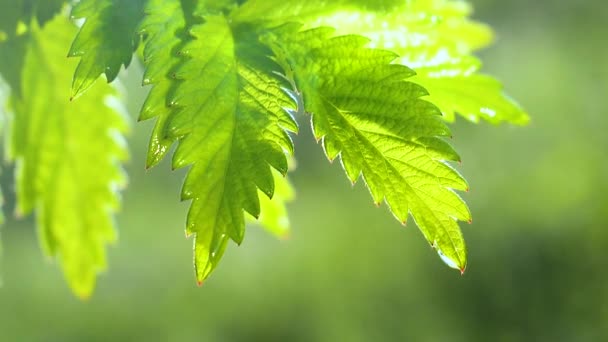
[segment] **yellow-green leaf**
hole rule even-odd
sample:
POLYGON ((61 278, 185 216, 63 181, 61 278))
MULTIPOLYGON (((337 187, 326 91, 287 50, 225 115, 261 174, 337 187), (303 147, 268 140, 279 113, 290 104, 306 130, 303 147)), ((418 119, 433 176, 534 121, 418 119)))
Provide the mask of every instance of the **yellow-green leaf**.
POLYGON ((319 28, 297 32, 298 25, 287 25, 276 30, 266 38, 286 70, 292 70, 295 77, 296 91, 302 94, 306 111, 311 113, 315 137, 320 140, 329 160, 339 158, 350 181, 354 183, 362 176, 376 204, 386 201, 396 218, 404 224, 410 214, 430 244, 439 251, 448 264, 461 270, 466 269, 466 248, 457 221, 471 221, 471 215, 465 203, 453 190, 468 190, 467 182, 446 162, 458 160, 458 156, 441 137, 450 134, 436 107, 420 98, 427 94, 423 88, 405 80, 413 72, 403 66, 390 63, 397 57, 393 53, 364 47, 370 41, 360 36, 333 36, 333 29, 319 28))
POLYGON ((183 37, 175 36, 175 30, 188 23, 182 22, 167 23, 173 29, 165 31, 156 19, 161 12, 178 12, 181 5, 176 1, 156 2, 152 1, 145 11, 150 15, 144 20, 143 27, 148 36, 144 53, 147 65, 146 81, 154 85, 142 111, 142 118, 158 117, 148 158, 153 165, 166 154, 166 146, 177 140, 179 144, 173 156, 173 168, 191 167, 182 190, 182 199, 192 201, 187 220, 187 233, 195 235, 195 261, 197 280, 203 282, 216 267, 230 239, 240 244, 244 237, 244 211, 257 218, 262 214, 258 189, 269 198, 275 194, 275 183, 270 167, 284 174, 288 171, 286 153, 293 153, 293 145, 286 131, 295 131, 298 127, 284 108, 294 106, 293 101, 281 90, 285 83, 275 72, 281 68, 269 58, 270 51, 257 41, 256 32, 248 27, 233 28, 222 14, 205 16, 203 20, 188 27, 189 36, 183 44, 183 37), (179 48, 176 56, 167 51, 156 50, 161 41, 179 48), (170 63, 178 55, 180 59, 176 65, 170 63))
POLYGON ((472 56, 473 52, 490 44, 493 38, 493 32, 488 26, 469 19, 472 10, 470 4, 462 1, 444 0, 416 0, 391 8, 389 12, 372 12, 354 8, 344 9, 320 16, 315 20, 308 22, 307 27, 326 25, 335 26, 340 34, 360 34, 370 39, 369 47, 386 49, 397 53, 400 57, 395 61, 413 69, 418 74, 411 80, 423 86, 429 91, 428 99, 440 108, 447 121, 454 121, 456 112, 474 123, 482 119, 494 123, 507 122, 524 125, 528 120, 528 116, 519 105, 503 93, 501 83, 489 76, 478 73, 482 63, 472 56))
POLYGON ((74 64, 66 62, 64 49, 70 42, 76 29, 67 18, 58 17, 41 29, 33 24, 27 48, 22 77, 22 95, 13 98, 14 116, 10 119, 9 158, 16 163, 17 212, 21 215, 36 211, 39 234, 44 251, 50 256, 57 258, 73 291, 80 297, 88 297, 94 287, 96 275, 106 268, 105 246, 116 239, 112 214, 120 207, 119 191, 127 181, 120 164, 128 155, 122 135, 127 131, 128 126, 113 89, 108 85, 100 84, 92 89, 86 97, 70 103, 70 81, 74 64))

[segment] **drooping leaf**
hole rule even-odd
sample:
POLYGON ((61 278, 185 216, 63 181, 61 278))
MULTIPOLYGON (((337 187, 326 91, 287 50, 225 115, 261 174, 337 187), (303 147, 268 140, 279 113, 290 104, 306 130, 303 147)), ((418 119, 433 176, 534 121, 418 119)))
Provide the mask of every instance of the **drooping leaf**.
POLYGON ((125 185, 126 178, 119 163, 128 157, 122 135, 128 127, 123 114, 118 108, 115 93, 108 85, 100 84, 90 90, 89 96, 73 102, 69 101, 70 83, 73 67, 73 63, 66 63, 65 48, 69 44, 76 30, 67 18, 59 17, 48 23, 42 31, 35 24, 31 28, 31 38, 28 43, 22 78, 22 96, 13 98, 13 116, 10 121, 8 158, 16 162, 17 212, 22 215, 35 211, 41 243, 48 256, 56 256, 73 291, 82 298, 88 296, 93 289, 97 273, 106 268, 105 245, 115 239, 113 214, 119 207, 118 190, 125 185))
POLYGON ((260 203, 258 189, 270 198, 276 192, 271 166, 284 175, 287 171, 286 152, 293 153, 293 145, 286 131, 294 131, 298 128, 284 108, 294 106, 293 102, 282 90, 283 82, 274 72, 281 69, 269 57, 270 51, 257 41, 254 29, 231 27, 223 14, 205 16, 203 22, 189 26, 190 40, 180 47, 177 53, 182 59, 170 73, 159 63, 172 58, 171 53, 153 50, 159 41, 179 41, 170 31, 183 27, 184 22, 171 23, 171 30, 160 31, 153 14, 164 10, 177 12, 178 4, 169 2, 159 3, 156 9, 148 7, 147 11, 151 16, 144 21, 145 32, 149 35, 144 54, 148 65, 146 77, 154 86, 142 113, 143 118, 158 117, 149 159, 153 164, 166 153, 166 148, 173 140, 180 140, 172 160, 174 169, 191 166, 182 190, 182 199, 192 201, 187 220, 187 233, 195 235, 195 262, 197 279, 200 283, 210 274, 223 254, 229 238, 240 244, 244 236, 244 211, 256 218, 260 216, 260 203))
POLYGON ((502 92, 502 85, 490 76, 479 74, 481 63, 471 55, 475 51, 488 45, 492 40, 493 34, 490 28, 483 24, 470 20, 471 7, 467 2, 448 0, 418 0, 409 2, 394 8, 389 13, 363 11, 355 9, 340 10, 328 15, 321 16, 307 25, 311 27, 341 23, 337 27, 340 34, 360 34, 371 39, 370 47, 384 48, 395 52, 400 56, 398 62, 415 70, 417 74, 412 81, 422 85, 430 92, 428 99, 439 107, 447 121, 453 121, 456 113, 475 123, 481 119, 494 123, 507 122, 521 124, 528 122, 528 116, 518 105, 502 92))
POLYGON ((398 220, 405 223, 410 214, 430 244, 438 250, 451 266, 464 270, 466 266, 466 249, 457 221, 471 221, 471 216, 467 206, 453 190, 467 190, 466 181, 445 162, 458 160, 457 154, 441 137, 450 134, 436 107, 419 98, 427 94, 423 88, 405 80, 414 73, 405 66, 390 64, 398 56, 386 51, 364 48, 369 42, 365 37, 351 35, 332 37, 333 29, 321 28, 298 32, 298 25, 287 25, 278 29, 266 38, 285 70, 293 72, 296 91, 302 94, 306 111, 311 113, 315 137, 321 141, 327 156, 331 161, 339 157, 349 179, 354 183, 360 176, 364 179, 377 206, 385 200, 398 220))
POLYGON ((70 48, 68 57, 80 57, 80 61, 76 70, 72 83, 72 97, 77 97, 94 84, 101 74, 105 74, 107 81, 112 82, 116 77, 122 65, 128 66, 139 41, 137 29, 144 15, 144 7, 147 0, 82 0, 75 5, 70 16, 76 19, 84 19, 84 22, 70 48))
POLYGON ((145 16, 141 24, 139 32, 145 39, 144 57, 145 71, 143 84, 152 86, 140 113, 139 121, 156 118, 156 124, 150 140, 146 164, 148 169, 158 164, 164 157, 176 139, 165 134, 165 127, 172 109, 167 101, 170 93, 175 89, 171 88, 176 84, 173 73, 182 59, 178 54, 179 47, 191 38, 185 30, 196 23, 200 23, 201 19, 194 16, 195 12, 217 12, 224 8, 229 7, 229 1, 215 1, 212 8, 205 7, 205 2, 172 0, 149 0, 144 10, 145 16))
MULTIPOLYGON (((175 138, 165 135, 165 127, 172 110, 166 103, 171 87, 175 82, 172 73, 179 62, 177 54, 178 48, 184 39, 190 39, 186 36, 185 28, 195 22, 194 18, 185 18, 189 10, 184 10, 183 5, 180 1, 150 0, 146 8, 146 16, 142 24, 142 34, 148 37, 145 40, 144 58, 146 66, 144 78, 144 84, 151 84, 152 88, 142 109, 140 120, 145 120, 156 117, 157 121, 150 141, 147 166, 151 167, 157 164, 166 154, 169 148, 174 142, 175 138), (172 49, 166 48, 173 45, 172 49)), ((290 229, 285 204, 293 199, 294 191, 286 178, 274 170, 275 190, 273 198, 269 198, 259 191, 261 213, 258 221, 267 231, 279 237, 285 237, 290 229)))

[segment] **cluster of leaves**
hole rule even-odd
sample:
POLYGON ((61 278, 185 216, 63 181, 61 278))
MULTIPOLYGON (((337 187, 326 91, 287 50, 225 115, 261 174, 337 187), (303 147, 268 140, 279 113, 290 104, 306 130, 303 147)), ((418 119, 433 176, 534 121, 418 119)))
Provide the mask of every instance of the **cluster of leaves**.
POLYGON ((16 163, 18 214, 36 211, 42 244, 49 255, 58 257, 73 290, 82 297, 91 294, 96 274, 105 267, 104 245, 114 239, 112 213, 119 208, 118 190, 126 183, 120 164, 128 156, 122 136, 129 129, 117 98, 116 78, 122 66, 127 68, 135 54, 145 65, 143 84, 151 87, 139 118, 156 122, 149 145, 147 168, 157 165, 177 145, 172 157, 173 168, 190 168, 180 195, 191 202, 186 224, 187 233, 194 236, 196 278, 201 284, 216 267, 230 240, 239 244, 244 240, 246 216, 257 219, 270 231, 280 236, 288 231, 285 203, 294 195, 286 177, 294 150, 291 134, 299 132, 295 116, 310 114, 315 138, 320 141, 329 160, 339 159, 351 183, 363 178, 377 206, 385 201, 397 219, 405 225, 409 215, 447 264, 462 271, 466 268, 466 247, 457 221, 471 221, 470 210, 454 190, 467 191, 467 181, 447 163, 460 158, 443 137, 450 137, 449 123, 458 113, 470 121, 525 123, 528 115, 503 94, 499 82, 478 72, 481 63, 471 54, 491 42, 491 29, 469 19, 470 7, 461 1, 439 0, 388 1, 194 0, 82 0, 71 7, 62 1, 0 0, 0 74, 12 92, 8 101, 7 158, 16 163), (65 53, 76 63, 75 68, 65 61, 65 53), (67 11, 80 27, 68 20, 67 11), (104 76, 108 84, 95 81, 104 76))

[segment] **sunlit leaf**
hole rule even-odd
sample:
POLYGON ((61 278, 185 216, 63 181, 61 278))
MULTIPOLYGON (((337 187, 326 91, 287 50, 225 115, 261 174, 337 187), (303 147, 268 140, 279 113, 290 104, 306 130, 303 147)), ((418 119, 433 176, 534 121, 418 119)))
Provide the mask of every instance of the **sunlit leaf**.
POLYGON ((467 206, 453 190, 468 190, 467 182, 445 161, 458 161, 457 153, 440 137, 450 134, 436 107, 419 98, 427 94, 423 88, 405 80, 414 73, 404 66, 390 64, 397 56, 389 52, 364 47, 369 40, 355 35, 334 37, 332 28, 321 28, 297 32, 297 26, 287 25, 266 38, 286 70, 292 70, 295 77, 296 91, 302 94, 306 111, 311 113, 315 137, 321 141, 329 161, 339 158, 351 183, 363 178, 376 204, 386 201, 396 218, 404 224, 410 214, 428 241, 459 269, 464 270, 466 266, 466 249, 457 221, 471 221, 471 216, 467 206))
MULTIPOLYGON (((160 141, 180 140, 173 157, 173 168, 191 167, 182 190, 182 199, 192 201, 187 220, 187 233, 195 235, 195 263, 198 281, 202 282, 215 268, 230 239, 240 244, 244 237, 244 211, 257 218, 261 215, 258 189, 268 197, 274 196, 275 186, 271 166, 285 175, 287 171, 286 152, 293 152, 293 146, 286 130, 295 131, 298 127, 283 107, 293 107, 293 102, 281 91, 282 81, 274 72, 281 69, 267 56, 271 53, 256 40, 255 32, 250 30, 233 30, 223 15, 207 15, 203 23, 192 25, 188 30, 191 36, 186 44, 179 47, 180 61, 168 78, 158 62, 171 58, 165 53, 156 53, 152 41, 146 42, 145 58, 151 67, 145 75, 159 95, 157 100, 149 98, 142 114, 144 118, 159 116, 153 139, 160 141), (158 81, 149 78, 151 74, 159 75, 158 81), (169 94, 163 102, 161 94, 169 94)), ((178 40, 157 29, 153 15, 166 9, 176 11, 179 5, 170 2, 158 2, 158 9, 148 8, 151 17, 146 19, 144 27, 152 40, 178 40)), ((164 155, 167 149, 150 149, 152 156, 149 160, 156 161, 164 155)), ((184 23, 175 23, 175 28, 180 27, 184 23)))
POLYGON ((63 1, 20 0, 11 3, 0 0, 0 73, 9 86, 15 114, 11 121, 9 157, 17 162, 18 211, 23 214, 37 210, 42 242, 49 255, 58 256, 72 287, 83 297, 92 289, 96 273, 105 266, 104 245, 113 239, 111 215, 118 207, 116 191, 124 182, 119 162, 127 157, 119 138, 126 128, 121 115, 106 106, 114 91, 106 85, 92 86, 103 73, 108 82, 114 81, 121 68, 128 66, 139 41, 143 39, 144 85, 151 86, 139 120, 155 119, 147 157, 147 168, 157 165, 175 145, 172 168, 188 168, 181 199, 191 201, 185 230, 194 237, 197 280, 202 283, 217 266, 230 239, 239 244, 244 240, 246 216, 256 218, 269 232, 284 238, 288 232, 287 204, 294 192, 285 176, 294 147, 289 134, 298 130, 294 117, 311 113, 313 131, 330 160, 339 160, 352 183, 363 177, 376 205, 386 202, 397 219, 405 224, 410 215, 446 265, 463 270, 466 266, 466 247, 457 221, 471 221, 470 211, 456 192, 467 190, 466 181, 449 165, 460 157, 444 139, 451 134, 444 121, 453 121, 457 113, 472 121, 526 123, 526 113, 502 92, 500 82, 479 72, 480 62, 472 54, 491 43, 493 33, 486 25, 470 20, 471 7, 463 1, 439 0, 338 0, 334 1, 256 0, 83 0, 72 3, 73 26, 61 19, 42 26, 64 7, 63 1), (64 63, 67 50, 70 57, 80 57, 69 89, 69 64, 64 63), (69 34, 78 31, 68 50, 69 34), (88 90, 87 96, 68 102, 88 90))
POLYGON ((527 115, 518 104, 502 92, 502 84, 493 77, 477 73, 480 64, 475 58, 452 58, 449 62, 445 62, 435 66, 422 66, 416 70, 418 74, 412 80, 417 83, 422 84, 430 93, 429 99, 441 109, 444 116, 448 121, 453 121, 457 113, 473 122, 477 122, 481 119, 497 124, 505 121, 515 124, 526 124, 529 120, 527 115))
POLYGON ((471 55, 475 51, 488 45, 493 40, 493 34, 490 28, 483 24, 470 20, 471 8, 467 2, 446 0, 417 0, 392 8, 389 13, 364 11, 355 9, 344 9, 318 18, 306 26, 311 27, 326 25, 335 26, 340 34, 358 33, 371 39, 370 47, 382 48, 396 52, 399 56, 398 62, 415 70, 417 74, 412 80, 426 88, 429 92, 428 99, 439 107, 447 121, 453 121, 456 113, 474 122, 484 119, 492 123, 508 122, 522 125, 528 121, 528 116, 518 105, 502 92, 502 85, 492 77, 478 73, 481 63, 471 55))
POLYGON ((17 210, 19 215, 36 212, 41 244, 48 255, 57 257, 74 292, 82 297, 88 296, 94 287, 96 275, 106 267, 105 245, 116 239, 112 214, 119 208, 119 197, 117 192, 127 181, 119 163, 128 157, 122 135, 128 128, 123 114, 119 111, 114 92, 109 86, 101 84, 91 89, 88 96, 73 102, 69 101, 70 83, 73 67, 72 63, 66 63, 65 50, 73 36, 75 29, 67 18, 59 17, 40 30, 36 24, 32 26, 23 69, 21 96, 13 97, 14 115, 10 121, 9 158, 16 163, 17 210))
POLYGON ((285 22, 304 19, 320 14, 325 13, 330 10, 339 8, 340 1, 313 0, 305 1, 258 0, 248 0, 231 15, 235 21, 242 22, 256 22, 260 24, 284 23, 285 22))

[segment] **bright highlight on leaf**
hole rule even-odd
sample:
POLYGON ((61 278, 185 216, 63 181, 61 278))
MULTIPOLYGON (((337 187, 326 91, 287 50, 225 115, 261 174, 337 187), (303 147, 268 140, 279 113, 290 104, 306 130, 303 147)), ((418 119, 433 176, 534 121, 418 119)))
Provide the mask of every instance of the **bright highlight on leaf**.
POLYGON ((36 211, 41 243, 45 252, 50 256, 56 256, 73 291, 81 297, 88 297, 93 290, 97 273, 106 268, 105 245, 116 238, 112 214, 118 209, 120 202, 117 191, 125 185, 127 179, 119 163, 127 158, 126 146, 122 136, 128 128, 124 115, 115 109, 117 101, 111 88, 105 84, 91 89, 85 98, 69 103, 69 87, 74 65, 65 61, 65 47, 69 45, 76 29, 63 17, 48 23, 42 31, 34 24, 31 29, 31 39, 28 44, 22 77, 23 88, 20 96, 14 98, 14 117, 10 119, 9 156, 17 164, 16 187, 18 196, 17 211, 21 215, 36 211))
POLYGON ((388 13, 363 11, 355 9, 341 10, 318 18, 306 26, 311 27, 323 25, 336 26, 339 34, 359 34, 372 40, 368 46, 393 51, 399 55, 398 63, 405 65, 413 69, 417 75, 411 80, 427 88, 429 94, 428 99, 440 108, 447 121, 454 121, 456 112, 472 122, 477 122, 481 119, 494 123, 508 122, 518 124, 525 124, 528 120, 527 114, 514 102, 502 92, 502 85, 492 77, 478 73, 482 63, 472 56, 473 52, 488 45, 493 40, 493 32, 486 25, 467 19, 472 12, 470 4, 459 1, 435 0, 419 0, 409 2, 394 8, 388 13))

